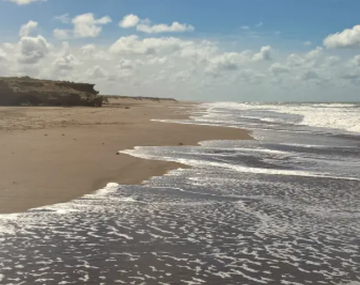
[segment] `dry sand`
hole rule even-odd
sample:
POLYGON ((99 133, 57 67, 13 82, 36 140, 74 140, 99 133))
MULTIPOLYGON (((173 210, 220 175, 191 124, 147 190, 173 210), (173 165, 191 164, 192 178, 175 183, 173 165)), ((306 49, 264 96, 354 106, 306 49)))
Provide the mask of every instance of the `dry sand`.
POLYGON ((137 184, 153 176, 160 175, 179 167, 179 164, 159 161, 144 160, 125 155, 116 155, 118 150, 129 149, 135 146, 178 145, 193 145, 205 140, 224 139, 251 139, 247 132, 239 129, 154 122, 150 119, 187 118, 185 111, 189 112, 194 105, 186 103, 155 102, 142 100, 120 99, 114 104, 102 108, 0 107, 0 213, 9 213, 22 212, 31 208, 69 201, 101 188, 108 182, 116 182, 122 184, 137 184), (131 108, 125 110, 124 105, 131 108))

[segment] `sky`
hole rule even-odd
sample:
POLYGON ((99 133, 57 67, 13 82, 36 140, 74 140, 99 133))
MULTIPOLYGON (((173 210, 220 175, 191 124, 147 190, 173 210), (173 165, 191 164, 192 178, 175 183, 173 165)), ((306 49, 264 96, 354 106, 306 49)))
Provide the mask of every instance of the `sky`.
POLYGON ((0 0, 0 76, 28 76, 39 78, 94 83, 101 94, 139 96, 173 97, 182 100, 213 101, 360 101, 360 0, 175 0, 0 0))

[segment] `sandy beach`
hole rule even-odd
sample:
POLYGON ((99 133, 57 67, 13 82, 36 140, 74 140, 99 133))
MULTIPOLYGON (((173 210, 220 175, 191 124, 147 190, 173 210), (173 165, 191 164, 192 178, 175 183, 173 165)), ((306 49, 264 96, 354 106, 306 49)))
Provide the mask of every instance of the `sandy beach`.
POLYGON ((22 212, 32 208, 68 201, 101 188, 109 182, 116 182, 122 184, 137 184, 153 176, 161 175, 181 166, 175 163, 139 159, 123 154, 117 155, 117 151, 131 148, 135 146, 184 145, 193 145, 205 140, 226 139, 251 139, 247 131, 229 128, 154 122, 150 119, 186 119, 194 105, 189 103, 157 102, 146 100, 119 99, 102 108, 83 108, 79 107, 69 108, 47 107, 0 107, 0 213, 9 213, 22 212))

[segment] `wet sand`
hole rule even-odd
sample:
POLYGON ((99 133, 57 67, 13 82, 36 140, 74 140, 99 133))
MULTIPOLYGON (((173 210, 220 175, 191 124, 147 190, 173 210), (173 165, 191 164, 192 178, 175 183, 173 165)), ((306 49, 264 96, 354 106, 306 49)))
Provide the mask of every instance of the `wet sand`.
POLYGON ((69 201, 101 188, 109 182, 116 182, 122 184, 139 184, 150 177, 160 175, 182 166, 176 163, 138 159, 124 154, 117 155, 117 151, 131 148, 135 146, 184 145, 196 145, 199 141, 221 139, 252 139, 247 131, 231 128, 152 122, 151 119, 185 119, 195 105, 188 103, 155 102, 154 101, 122 99, 102 108, 68 108, 46 107, 0 107, 0 213, 11 213, 22 212, 32 208, 69 201))

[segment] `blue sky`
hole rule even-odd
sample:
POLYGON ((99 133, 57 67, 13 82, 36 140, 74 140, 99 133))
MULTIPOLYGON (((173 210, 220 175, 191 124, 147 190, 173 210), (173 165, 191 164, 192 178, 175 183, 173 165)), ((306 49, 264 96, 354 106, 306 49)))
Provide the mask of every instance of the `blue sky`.
MULTIPOLYGON (((66 67, 74 73, 74 80, 94 79, 105 92, 116 94, 118 88, 130 94, 139 93, 144 94, 150 89, 153 73, 158 73, 165 90, 159 90, 159 82, 153 84, 153 92, 165 95, 171 92, 174 80, 180 76, 185 83, 187 75, 191 79, 195 73, 203 84, 176 92, 175 96, 191 97, 190 92, 200 99, 217 100, 217 92, 225 88, 222 77, 229 79, 227 96, 219 99, 242 100, 286 100, 288 90, 298 89, 292 100, 311 99, 316 93, 316 99, 353 100, 357 98, 355 91, 360 80, 360 71, 355 68, 360 41, 360 37, 355 28, 359 23, 360 1, 356 0, 208 0, 100 0, 49 0, 45 1, 15 0, 0 0, 0 42, 3 46, 1 54, 6 55, 9 62, 11 52, 10 43, 18 51, 16 64, 7 69, 3 62, 2 75, 9 75, 29 73, 33 76, 42 76, 42 64, 48 68, 61 62, 78 62, 66 67), (127 73, 120 69, 121 78, 132 77, 146 83, 146 87, 141 83, 133 83, 134 86, 123 86, 129 78, 117 86, 113 77, 109 85, 102 77, 110 67, 109 62, 116 62, 120 66, 127 60, 127 73), (75 17, 92 13, 93 20, 103 19, 106 23, 96 24, 101 29, 89 34, 75 34, 75 17), (100 56, 84 57, 84 47, 91 44, 94 48, 91 52, 105 56, 105 51, 109 53, 108 60, 92 62, 100 56), (132 14, 138 18, 137 24, 125 28, 118 24, 125 17, 132 14), (161 24, 170 26, 176 21, 185 29, 160 31, 150 30, 161 24), (156 49, 161 45, 161 50, 156 50, 152 58, 147 49, 149 42, 145 39, 157 39, 156 49), (169 44, 169 37, 177 40, 176 52, 164 47, 163 43, 169 44), (78 73, 93 74, 89 69, 94 66, 99 67, 92 78, 76 77, 78 73), (336 88, 328 85, 337 77, 348 73, 347 82, 341 77, 336 88), (19 29, 31 21, 35 24, 19 37, 19 29), (67 14, 68 22, 63 23, 54 17, 67 14), (268 56, 258 55, 262 48, 270 47, 268 56), (285 75, 299 80, 287 85, 285 75), (165 68, 174 78, 166 78, 161 73, 165 68), (197 61, 183 54, 196 54, 197 61), (145 52, 130 52, 129 46, 133 50, 139 48, 145 52), (237 95, 239 89, 246 90, 246 94, 237 95), (246 77, 256 86, 249 87, 246 77), (54 32, 62 29, 62 38, 54 32), (29 55, 33 56, 33 61, 23 59, 29 55), (148 64, 156 59, 163 58, 160 62, 148 64), (46 50, 37 51, 37 45, 46 50), (207 55, 200 56, 202 48, 207 55), (240 81, 244 84, 245 89, 238 85, 240 81), (146 29, 138 27, 145 23, 146 29), (348 94, 344 99, 343 90, 348 94), (193 51, 188 52, 190 45, 193 51)), ((46 75, 58 79, 64 78, 64 73, 54 69, 47 71, 46 75)), ((119 70, 115 70, 107 73, 115 73, 119 70)))
MULTIPOLYGON (((162 23, 170 22, 176 19, 196 26, 197 33, 222 35, 237 34, 241 26, 254 26, 262 21, 263 26, 257 30, 264 33, 269 33, 280 31, 284 38, 304 40, 311 40, 315 42, 321 42, 323 37, 329 34, 358 24, 359 19, 360 1, 354 0, 298 0, 227 0, 223 1, 217 0, 113 0, 48 0, 48 1, 19 6, 9 1, 0 1, 0 26, 11 32, 17 31, 18 27, 29 20, 36 19, 40 23, 45 23, 50 29, 58 24, 53 21, 53 16, 68 13, 74 16, 80 14, 91 12, 99 16, 104 14, 108 15, 113 19, 120 19, 129 13, 136 13, 139 17, 150 18, 162 23)), ((104 33, 119 32, 115 24, 107 28, 104 33)))

